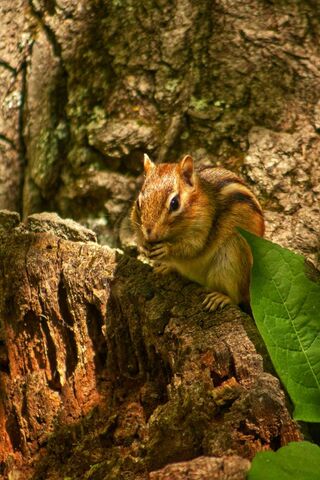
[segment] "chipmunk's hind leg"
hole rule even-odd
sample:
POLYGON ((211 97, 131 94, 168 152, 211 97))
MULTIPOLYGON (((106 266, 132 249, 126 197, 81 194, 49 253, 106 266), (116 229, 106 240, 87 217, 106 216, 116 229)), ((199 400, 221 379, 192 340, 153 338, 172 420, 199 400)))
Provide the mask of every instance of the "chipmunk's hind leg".
POLYGON ((212 292, 208 294, 207 294, 203 303, 205 310, 212 312, 218 309, 224 308, 225 306, 233 303, 230 297, 222 293, 218 292, 212 292))

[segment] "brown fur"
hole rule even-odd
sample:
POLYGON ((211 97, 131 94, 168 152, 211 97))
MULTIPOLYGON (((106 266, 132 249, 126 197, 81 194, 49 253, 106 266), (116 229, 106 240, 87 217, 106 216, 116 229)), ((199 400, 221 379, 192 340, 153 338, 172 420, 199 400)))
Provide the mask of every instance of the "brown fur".
POLYGON ((264 220, 259 202, 241 179, 228 170, 217 168, 205 168, 198 172, 194 171, 192 157, 186 156, 179 164, 153 164, 149 158, 145 155, 145 169, 146 177, 138 198, 139 205, 135 204, 132 210, 131 219, 137 235, 139 244, 145 248, 151 258, 163 266, 173 270, 202 285, 211 292, 203 303, 210 310, 232 303, 249 303, 249 287, 252 256, 248 245, 235 228, 240 227, 260 236, 264 235, 264 220), (170 201, 178 195, 180 207, 175 211, 170 211, 170 201))

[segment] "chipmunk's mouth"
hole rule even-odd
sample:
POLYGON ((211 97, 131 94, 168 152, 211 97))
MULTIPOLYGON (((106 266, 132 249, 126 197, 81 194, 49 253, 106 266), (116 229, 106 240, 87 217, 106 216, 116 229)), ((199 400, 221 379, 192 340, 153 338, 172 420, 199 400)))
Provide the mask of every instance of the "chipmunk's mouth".
POLYGON ((156 240, 152 241, 148 240, 150 241, 145 241, 143 244, 143 248, 148 249, 149 249, 155 246, 159 245, 160 246, 163 242, 164 244, 164 240, 156 240))
POLYGON ((144 235, 144 244, 147 245, 154 246, 158 245, 160 246, 161 244, 169 242, 171 239, 176 238, 176 235, 170 234, 172 232, 166 232, 166 234, 164 235, 158 236, 154 238, 146 238, 144 235))
POLYGON ((150 252, 157 248, 159 248, 166 244, 167 243, 167 239, 163 240, 151 241, 145 241, 142 246, 142 249, 147 256, 149 256, 150 252))

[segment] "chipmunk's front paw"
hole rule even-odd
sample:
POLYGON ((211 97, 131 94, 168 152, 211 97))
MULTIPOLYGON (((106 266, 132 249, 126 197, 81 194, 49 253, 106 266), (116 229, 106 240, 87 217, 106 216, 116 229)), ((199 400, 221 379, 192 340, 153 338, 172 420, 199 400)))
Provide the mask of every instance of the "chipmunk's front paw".
POLYGON ((153 268, 155 272, 156 273, 161 275, 165 275, 170 273, 174 270, 172 268, 164 264, 155 264, 153 268))
POLYGON ((150 259, 154 260, 158 260, 165 259, 169 254, 169 247, 166 243, 163 243, 159 244, 151 245, 148 249, 148 255, 150 259))
POLYGON ((204 308, 209 311, 212 312, 218 309, 220 309, 226 306, 227 305, 232 304, 232 300, 226 295, 219 292, 214 292, 207 294, 203 303, 204 308))

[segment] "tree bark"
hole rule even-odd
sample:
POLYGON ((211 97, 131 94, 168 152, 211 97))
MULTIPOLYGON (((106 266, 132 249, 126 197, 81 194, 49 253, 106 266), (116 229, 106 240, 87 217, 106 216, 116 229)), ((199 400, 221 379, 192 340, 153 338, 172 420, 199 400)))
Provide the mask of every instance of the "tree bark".
POLYGON ((141 1, 65 0, 2 0, 0 10, 3 40, 0 50, 0 78, 3 94, 0 116, 0 207, 21 211, 25 215, 45 210, 52 210, 95 228, 101 242, 119 246, 118 231, 134 196, 136 175, 141 172, 143 152, 158 161, 175 161, 188 153, 193 155, 198 164, 223 165, 243 174, 261 199, 267 218, 267 235, 281 244, 302 252, 319 265, 320 171, 320 102, 320 25, 317 1, 311 0, 302 2, 255 0, 178 1, 156 0, 141 1))
POLYGON ((76 478, 142 478, 153 478, 186 478, 186 471, 194 471, 197 478, 244 478, 251 458, 261 449, 275 448, 300 438, 299 428, 290 418, 278 379, 264 371, 262 361, 247 333, 260 344, 252 319, 233 306, 215 314, 204 313, 201 306, 202 291, 195 285, 172 276, 157 277, 150 267, 117 251, 83 239, 89 232, 71 222, 58 221, 54 214, 48 227, 48 214, 31 216, 26 225, 17 224, 17 217, 3 212, 0 256, 2 341, 0 426, 1 444, 1 469, 3 475, 23 474, 35 479, 76 478), (169 463, 187 460, 192 462, 164 467, 169 463), (73 240, 65 239, 68 234, 73 240))
POLYGON ((141 178, 143 152, 147 152, 155 161, 173 161, 192 153, 197 165, 225 166, 243 175, 263 204, 269 238, 302 253, 319 266, 320 192, 320 135, 320 24, 317 1, 307 0, 303 2, 255 0, 178 1, 158 0, 2 0, 0 7, 1 36, 0 55, 0 208, 21 212, 23 224, 15 213, 0 212, 1 323, 0 338, 1 395, 0 400, 0 475, 10 478, 60 479, 65 478, 109 479, 184 478, 243 478, 253 455, 260 449, 274 448, 301 437, 297 426, 290 418, 283 394, 251 319, 234 307, 213 315, 202 313, 200 289, 173 276, 160 278, 134 257, 126 219, 141 178), (38 214, 45 209, 82 222, 88 229, 50 214, 38 214), (127 254, 96 244, 96 238, 104 245, 123 247, 127 254))

